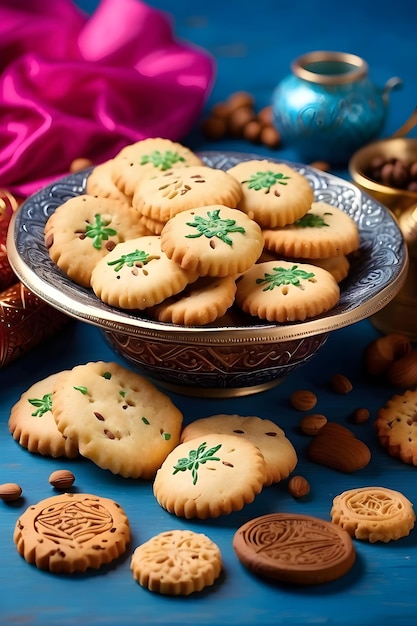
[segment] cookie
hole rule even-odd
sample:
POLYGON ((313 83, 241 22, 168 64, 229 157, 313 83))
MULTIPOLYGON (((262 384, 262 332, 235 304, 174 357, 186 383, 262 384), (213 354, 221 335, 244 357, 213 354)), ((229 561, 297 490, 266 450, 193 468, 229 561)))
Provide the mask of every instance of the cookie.
POLYGON ((202 165, 174 169, 145 180, 139 185, 132 199, 132 205, 140 214, 153 220, 161 222, 166 222, 180 212, 203 206, 222 205, 233 208, 237 206, 242 194, 241 187, 237 180, 222 170, 202 165))
POLYGON ((198 166, 203 165, 203 161, 193 152, 188 148, 179 143, 163 138, 148 138, 126 146, 112 160, 111 171, 111 178, 116 187, 127 197, 131 200, 138 185, 143 180, 179 167, 198 166))
POLYGON ((194 271, 200 276, 216 276, 220 277, 242 273, 251 267, 261 255, 264 244, 262 232, 258 224, 241 211, 221 205, 212 205, 183 211, 168 221, 161 232, 161 247, 168 257, 184 269, 194 271))
POLYGON ((165 458, 179 442, 182 423, 182 414, 166 394, 161 392, 144 377, 117 364, 98 361, 76 366, 59 377, 53 391, 53 413, 58 429, 77 446, 81 455, 89 459, 102 468, 125 477, 151 479, 165 458))
POLYGON ((392 540, 397 540, 408 535, 413 528, 416 518, 412 503, 400 492, 383 487, 372 486, 350 489, 334 497, 331 512, 332 522, 345 530, 353 537, 373 543, 378 541, 386 543, 392 540))
POLYGON ((18 552, 27 562, 43 570, 48 570, 55 574, 67 574, 82 573, 89 569, 98 569, 102 566, 113 561, 125 552, 131 539, 129 520, 121 506, 111 499, 83 493, 66 493, 47 498, 27 508, 20 516, 15 526, 13 538, 18 552))
POLYGON ((244 416, 233 414, 221 414, 195 420, 184 427, 179 441, 185 442, 197 437, 203 436, 207 434, 228 434, 246 438, 259 448, 264 458, 266 466, 266 474, 265 485, 268 486, 288 477, 296 466, 298 461, 296 451, 282 429, 270 420, 260 418, 256 416, 244 416))
POLYGON ((242 564, 256 575, 276 581, 301 585, 319 584, 332 581, 342 577, 351 569, 356 559, 356 552, 350 535, 338 526, 322 519, 307 515, 288 513, 272 513, 251 520, 241 526, 233 536, 233 549, 242 564))
POLYGON ((157 472, 153 487, 154 494, 159 504, 169 512, 181 517, 202 519, 213 518, 239 510, 254 500, 256 495, 261 492, 266 478, 266 468, 265 461, 259 449, 248 440, 235 435, 215 434, 208 434, 180 444, 169 454, 157 472))
POLYGON ((184 529, 163 532, 153 537, 136 548, 131 559, 131 568, 135 580, 143 587, 160 594, 174 596, 186 596, 212 585, 219 576, 222 570, 222 557, 219 547, 204 534, 184 529))
POLYGON ((295 321, 303 321, 326 312, 336 305, 340 297, 340 289, 334 277, 327 271, 311 264, 282 261, 270 261, 256 264, 237 279, 237 288, 235 302, 245 313, 273 322, 285 323, 295 321))
POLYGON ((341 209, 324 202, 314 202, 306 214, 292 223, 279 228, 271 228, 262 229, 266 248, 281 256, 293 258, 314 259, 326 258, 332 256, 347 255, 358 249, 360 243, 358 226, 354 220, 341 209))
POLYGON ((130 200, 115 184, 112 178, 112 170, 113 160, 111 159, 95 166, 89 174, 86 181, 86 194, 100 197, 113 199, 130 206, 130 200))
POLYGON ((79 285, 89 287, 92 271, 98 261, 105 257, 118 243, 147 234, 149 232, 138 219, 136 212, 130 207, 110 198, 103 198, 86 194, 69 199, 59 206, 46 222, 44 232, 45 244, 51 258, 66 275, 79 285))
MULTIPOLYGON (((313 265, 321 267, 329 272, 339 284, 341 282, 348 276, 350 269, 350 262, 347 256, 343 255, 339 255, 320 259, 286 258, 285 260, 295 263, 309 263, 313 265)), ((264 249, 257 262, 275 261, 282 258, 283 257, 269 250, 264 249)))
POLYGON ((124 309, 145 310, 180 292, 189 284, 195 281, 198 276, 195 272, 183 269, 176 263, 167 257, 161 249, 159 236, 151 235, 133 239, 119 244, 107 255, 96 264, 91 275, 91 286, 96 296, 107 304, 124 309))
POLYGON ((45 456, 73 458, 78 457, 78 447, 70 440, 62 435, 58 429, 51 410, 52 406, 52 393, 55 382, 60 375, 59 371, 31 385, 20 397, 11 410, 8 422, 9 430, 16 441, 30 452, 40 454, 45 456))
POLYGON ((382 446, 391 456, 399 459, 406 464, 411 464, 417 466, 417 423, 415 418, 417 410, 417 390, 410 389, 401 394, 395 394, 387 401, 385 405, 378 410, 374 425, 376 430, 377 437, 382 446))
POLYGON ((288 165, 265 160, 243 161, 227 170, 228 174, 232 176, 240 183, 242 190, 242 198, 237 206, 264 228, 271 228, 280 227, 294 222, 301 217, 309 210, 314 199, 314 193, 312 187, 306 177, 288 165))
POLYGON ((210 276, 199 278, 180 293, 147 310, 149 316, 161 322, 190 326, 202 326, 213 322, 224 314, 233 305, 236 291, 236 283, 233 275, 220 278, 210 276))

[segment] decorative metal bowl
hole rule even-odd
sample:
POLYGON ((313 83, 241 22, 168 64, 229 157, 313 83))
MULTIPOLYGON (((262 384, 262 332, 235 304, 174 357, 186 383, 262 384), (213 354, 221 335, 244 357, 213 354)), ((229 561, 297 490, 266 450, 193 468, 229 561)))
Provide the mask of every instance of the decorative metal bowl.
MULTIPOLYGON (((351 184, 332 175, 304 165, 286 162, 307 177, 314 190, 315 198, 341 208, 357 222, 360 233, 361 247, 350 257, 351 267, 349 275, 341 284, 341 299, 331 311, 305 322, 285 324, 268 323, 243 314, 233 308, 219 321, 206 327, 188 327, 158 322, 138 314, 108 306, 100 301, 91 290, 78 286, 65 276, 51 260, 44 243, 44 224, 55 209, 67 199, 85 192, 86 181, 91 169, 61 179, 30 197, 15 215, 10 227, 7 242, 11 264, 18 278, 49 304, 77 319, 100 327, 112 348, 157 384, 185 395, 224 397, 252 394, 270 388, 311 359, 325 342, 330 332, 369 317, 392 300, 401 287, 406 276, 408 257, 402 234, 395 220, 386 208, 351 184)), ((208 166, 226 170, 243 160, 264 158, 254 154, 204 152, 200 155, 208 166)))

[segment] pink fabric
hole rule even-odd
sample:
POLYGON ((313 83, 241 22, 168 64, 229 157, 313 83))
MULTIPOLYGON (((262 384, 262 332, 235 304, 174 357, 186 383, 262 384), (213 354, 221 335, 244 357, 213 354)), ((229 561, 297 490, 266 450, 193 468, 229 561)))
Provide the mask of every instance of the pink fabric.
POLYGON ((67 174, 71 162, 77 157, 85 157, 99 163, 115 155, 124 145, 147 137, 160 136, 179 141, 186 135, 198 116, 212 86, 215 72, 214 59, 205 51, 175 39, 170 17, 138 0, 102 0, 92 17, 87 16, 70 0, 0 0, 0 186, 25 197, 55 178, 67 174))

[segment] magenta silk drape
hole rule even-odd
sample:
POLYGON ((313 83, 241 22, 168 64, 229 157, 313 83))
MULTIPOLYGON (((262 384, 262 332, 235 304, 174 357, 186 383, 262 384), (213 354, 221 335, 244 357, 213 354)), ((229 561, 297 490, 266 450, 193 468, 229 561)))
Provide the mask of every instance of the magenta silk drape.
POLYGON ((98 163, 115 155, 124 145, 147 137, 158 136, 180 141, 193 125, 213 84, 216 63, 208 52, 175 38, 170 16, 148 6, 139 0, 102 0, 92 16, 87 16, 70 0, 0 0, 0 186, 22 196, 32 193, 55 178, 66 174, 72 161, 81 156, 98 163))

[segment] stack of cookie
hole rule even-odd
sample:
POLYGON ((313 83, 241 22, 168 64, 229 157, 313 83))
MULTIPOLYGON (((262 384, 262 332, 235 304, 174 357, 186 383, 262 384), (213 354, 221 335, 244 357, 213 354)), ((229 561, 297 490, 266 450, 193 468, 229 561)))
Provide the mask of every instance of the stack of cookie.
POLYGON ((151 138, 127 146, 111 160, 95 167, 87 179, 86 194, 70 200, 58 207, 45 226, 45 243, 54 262, 76 283, 92 289, 97 297, 107 304, 123 309, 136 310, 160 321, 189 326, 200 326, 216 322, 233 306, 254 317, 280 323, 303 321, 330 310, 340 299, 340 282, 347 276, 349 269, 348 255, 359 247, 358 225, 343 210, 323 202, 315 202, 313 190, 306 177, 287 165, 266 160, 243 161, 226 171, 206 166, 197 155, 179 143, 160 138, 151 138))

